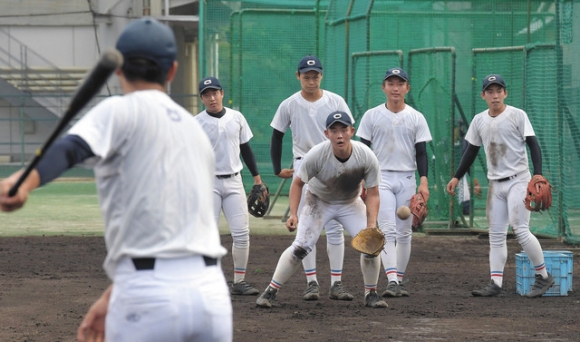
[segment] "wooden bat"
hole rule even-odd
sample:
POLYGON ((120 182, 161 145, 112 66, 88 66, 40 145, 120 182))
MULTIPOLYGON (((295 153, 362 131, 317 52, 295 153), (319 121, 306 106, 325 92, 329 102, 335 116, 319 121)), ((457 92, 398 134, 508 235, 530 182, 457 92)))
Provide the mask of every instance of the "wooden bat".
POLYGON ((89 75, 73 96, 66 111, 60 120, 58 124, 42 147, 37 150, 33 159, 10 190, 7 196, 11 197, 15 195, 19 188, 30 173, 36 166, 43 156, 45 152, 73 118, 99 91, 113 72, 122 65, 123 61, 122 55, 115 48, 104 52, 95 66, 94 66, 89 75))

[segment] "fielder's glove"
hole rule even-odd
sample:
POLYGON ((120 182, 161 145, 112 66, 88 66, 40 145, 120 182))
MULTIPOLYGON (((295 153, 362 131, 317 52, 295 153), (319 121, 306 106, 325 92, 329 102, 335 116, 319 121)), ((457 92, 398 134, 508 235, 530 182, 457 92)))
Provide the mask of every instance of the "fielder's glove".
POLYGON ((524 201, 527 210, 534 211, 547 210, 552 204, 552 196, 551 185, 546 178, 541 175, 534 175, 528 184, 527 190, 527 194, 524 201))
POLYGON ((253 186, 251 191, 247 199, 248 209, 249 213, 255 217, 263 217, 266 213, 269 207, 270 197, 269 189, 265 183, 261 183, 261 184, 253 186))
POLYGON ((366 228, 362 230, 353 238, 351 242, 351 246, 356 250, 367 255, 375 257, 378 256, 384 247, 385 239, 384 235, 378 228, 374 227, 372 228, 366 228))
POLYGON ((413 216, 412 227, 413 231, 417 231, 424 221, 428 213, 427 207, 424 199, 421 194, 417 193, 417 194, 413 195, 410 201, 410 209, 413 216))

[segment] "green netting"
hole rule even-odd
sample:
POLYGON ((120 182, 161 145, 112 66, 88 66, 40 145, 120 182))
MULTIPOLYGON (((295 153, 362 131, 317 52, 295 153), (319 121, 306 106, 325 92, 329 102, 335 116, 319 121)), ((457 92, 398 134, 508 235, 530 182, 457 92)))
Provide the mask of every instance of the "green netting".
MULTIPOLYGON (((580 65, 574 58, 580 51, 580 45, 574 40, 574 9, 579 10, 579 1, 403 1, 365 0, 295 1, 262 1, 234 1, 208 2, 204 20, 207 26, 223 13, 224 4, 232 9, 230 32, 221 35, 230 39, 219 41, 230 61, 223 61, 215 72, 230 76, 231 105, 240 109, 248 118, 256 136, 253 143, 257 148, 261 170, 269 170, 269 123, 279 102, 299 89, 293 74, 297 60, 306 53, 316 53, 322 60, 325 72, 322 87, 345 96, 357 121, 366 110, 386 101, 381 89, 382 74, 389 68, 400 65, 408 70, 411 87, 408 102, 426 116, 434 139, 427 149, 431 159, 429 176, 431 192, 429 223, 448 227, 463 225, 485 228, 485 199, 473 199, 473 217, 463 217, 460 202, 445 195, 444 187, 460 161, 462 138, 473 116, 487 107, 480 95, 482 78, 491 73, 499 73, 507 80, 509 93, 506 103, 527 110, 535 129, 544 155, 544 173, 556 187, 553 209, 548 213, 532 215, 532 227, 535 232, 551 236, 563 236, 572 242, 579 234, 577 226, 576 170, 580 165, 579 79, 580 65), (252 13, 251 8, 262 9, 252 13)), ((485 198, 487 190, 485 155, 481 152, 473 166, 470 181, 479 180, 485 198)), ((285 140, 284 163, 290 164, 290 140, 285 140)), ((212 56, 206 50, 203 56, 212 56)))
MULTIPOLYGON (((385 70, 400 65, 410 74, 411 91, 408 97, 408 103, 426 115, 433 137, 427 151, 431 159, 429 175, 432 196, 427 226, 444 228, 462 226, 486 228, 485 211, 487 189, 485 157, 482 151, 473 166, 470 179, 477 178, 483 187, 483 199, 474 199, 473 217, 463 217, 458 199, 447 196, 443 189, 461 158, 461 138, 474 115, 486 108, 480 95, 482 78, 487 74, 499 73, 506 79, 509 93, 506 102, 527 112, 538 136, 544 159, 544 173, 555 186, 554 206, 548 213, 532 214, 532 230, 540 234, 563 238, 572 242, 580 242, 580 217, 577 172, 580 168, 580 64, 577 57, 580 53, 579 26, 580 0, 541 1, 523 0, 424 1, 348 0, 283 0, 225 1, 200 1, 199 67, 200 76, 215 75, 225 84, 226 105, 239 110, 246 116, 254 133, 252 144, 263 177, 274 191, 279 184, 281 193, 286 194, 289 186, 273 175, 269 152, 271 131, 269 124, 280 102, 301 88, 294 74, 299 59, 306 54, 317 54, 325 67, 322 87, 345 97, 358 122, 366 110, 386 101, 380 87, 385 70)), ((291 165, 291 140, 289 131, 284 140, 283 167, 291 165)), ((251 177, 245 169, 243 174, 248 190, 251 185, 251 177)))
POLYGON ((389 65, 393 67, 403 67, 403 52, 399 50, 383 51, 359 52, 351 54, 351 66, 350 81, 351 87, 348 100, 349 105, 356 122, 359 122, 366 110, 386 101, 386 97, 382 89, 382 81, 386 70, 384 66, 389 65))
MULTIPOLYGON (((269 155, 271 132, 270 123, 279 104, 293 93, 300 90, 300 85, 295 75, 298 62, 304 55, 317 53, 317 40, 313 38, 317 27, 314 10, 258 9, 246 9, 232 13, 230 33, 234 43, 230 55, 223 57, 230 59, 230 72, 232 76, 229 81, 230 87, 226 89, 226 105, 241 111, 250 123, 253 132, 252 147, 256 155, 262 157, 257 159, 264 180, 273 187, 279 183, 279 179, 273 175, 270 159, 265 157, 269 155), (275 34, 270 28, 284 22, 287 30, 285 35, 275 34)), ((291 149, 292 145, 290 131, 285 137, 283 167, 290 167, 292 159, 291 149)), ((244 179, 252 179, 245 169, 244 179)), ((220 78, 224 79, 224 73, 219 68, 220 78)))
POLYGON ((431 195, 429 203, 431 210, 430 220, 447 223, 456 216, 450 213, 459 213, 458 206, 454 206, 452 198, 447 195, 444 189, 454 170, 456 158, 456 149, 460 149, 461 145, 455 143, 453 132, 456 122, 455 115, 454 86, 455 64, 455 50, 451 48, 436 48, 411 50, 408 55, 408 64, 407 69, 411 77, 410 83, 411 89, 407 99, 409 104, 423 113, 428 123, 433 139, 428 145, 428 153, 431 157, 429 168, 430 191, 431 195))
MULTIPOLYGON (((293 74, 297 60, 306 53, 316 53, 322 60, 325 72, 322 87, 345 97, 357 121, 366 110, 386 101, 381 89, 382 76, 389 67, 402 66, 410 75, 411 90, 407 101, 426 116, 433 138, 427 149, 431 159, 429 175, 431 191, 429 224, 443 227, 470 226, 485 228, 485 198, 487 191, 485 154, 480 153, 471 171, 470 183, 476 178, 483 188, 483 199, 474 198, 472 217, 464 217, 458 199, 446 196, 444 187, 456 168, 462 153, 462 138, 473 116, 487 108, 480 95, 482 78, 491 73, 499 73, 507 80, 509 94, 506 103, 527 110, 538 137, 544 156, 544 173, 556 187, 554 206, 549 213, 532 215, 532 230, 537 233, 575 241, 580 234, 577 222, 576 170, 580 168, 580 76, 580 63, 574 58, 580 53, 574 11, 580 10, 580 1, 409 1, 360 0, 300 1, 263 1, 208 1, 203 22, 210 27, 226 7, 232 8, 229 32, 222 32, 219 42, 227 57, 216 70, 205 68, 203 73, 213 71, 230 77, 231 105, 240 109, 248 118, 256 136, 254 140, 262 172, 267 174, 271 167, 269 156, 269 123, 279 102, 299 89, 293 74), (250 12, 251 7, 262 11, 250 12)), ((290 140, 285 140, 284 163, 290 164, 290 140)), ((204 49, 211 49, 217 44, 205 42, 204 49)), ((206 58, 212 54, 204 51, 206 58)))

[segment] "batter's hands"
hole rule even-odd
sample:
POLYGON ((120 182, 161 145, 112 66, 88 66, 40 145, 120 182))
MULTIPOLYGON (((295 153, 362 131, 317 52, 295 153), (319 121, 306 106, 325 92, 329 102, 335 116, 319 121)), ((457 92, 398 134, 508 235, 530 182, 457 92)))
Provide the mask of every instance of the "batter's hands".
POLYGON ((293 176, 294 170, 292 169, 282 169, 280 173, 277 174, 278 177, 286 179, 294 177, 293 176))
POLYGON ((286 222, 286 226, 289 232, 292 232, 296 230, 297 228, 298 221, 298 217, 295 215, 293 214, 292 213, 286 222))
POLYGON ((446 189, 448 193, 452 196, 456 195, 455 194, 455 189, 459 181, 458 179, 454 177, 454 178, 451 179, 447 185, 446 189))
POLYGON ((80 342, 105 342, 105 321, 107 313, 112 285, 106 291, 90 308, 79 327, 77 333, 77 340, 80 342))
POLYGON ((25 203, 31 190, 29 185, 35 178, 39 178, 38 174, 35 169, 29 174, 25 182, 19 187, 17 192, 14 196, 10 197, 8 195, 9 191, 18 180, 23 171, 22 170, 13 174, 4 180, 0 184, 0 211, 10 212, 14 211, 24 206, 25 203))

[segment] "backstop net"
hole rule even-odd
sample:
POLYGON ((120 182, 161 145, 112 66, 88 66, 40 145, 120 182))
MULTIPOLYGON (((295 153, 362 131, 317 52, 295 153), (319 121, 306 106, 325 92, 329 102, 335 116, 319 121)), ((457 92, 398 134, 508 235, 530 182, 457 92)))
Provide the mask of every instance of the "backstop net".
MULTIPOLYGON (((534 233, 576 241, 580 236, 576 171, 580 166, 580 64, 575 57, 580 54, 580 42, 574 33, 580 32, 580 1, 509 1, 489 0, 467 1, 394 1, 374 0, 286 1, 257 0, 253 1, 205 1, 200 16, 204 24, 202 54, 204 59, 201 75, 217 75, 225 82, 227 103, 245 115, 254 132, 252 143, 264 179, 281 194, 288 193, 288 184, 273 176, 269 150, 272 130, 269 125, 280 102, 301 89, 295 75, 298 60, 308 53, 321 57, 324 69, 323 88, 344 96, 358 122, 365 111, 387 101, 381 89, 382 77, 388 68, 399 66, 409 72, 411 89, 406 102, 422 112, 428 121, 433 139, 428 145, 429 158, 430 212, 425 227, 436 229, 486 229, 485 212, 487 187, 485 154, 481 151, 471 169, 462 194, 451 198, 444 189, 457 167, 463 152, 463 138, 474 115, 487 108, 481 97, 481 82, 490 73, 502 74, 508 84, 507 104, 524 109, 528 113, 542 149, 544 174, 554 186, 554 206, 547 212, 532 215, 531 223, 534 233), (472 192, 475 181, 481 185, 482 193, 480 197, 472 192)), ((292 164, 290 131, 284 139, 283 168, 292 164)), ((246 174, 248 188, 251 178, 246 174)))

